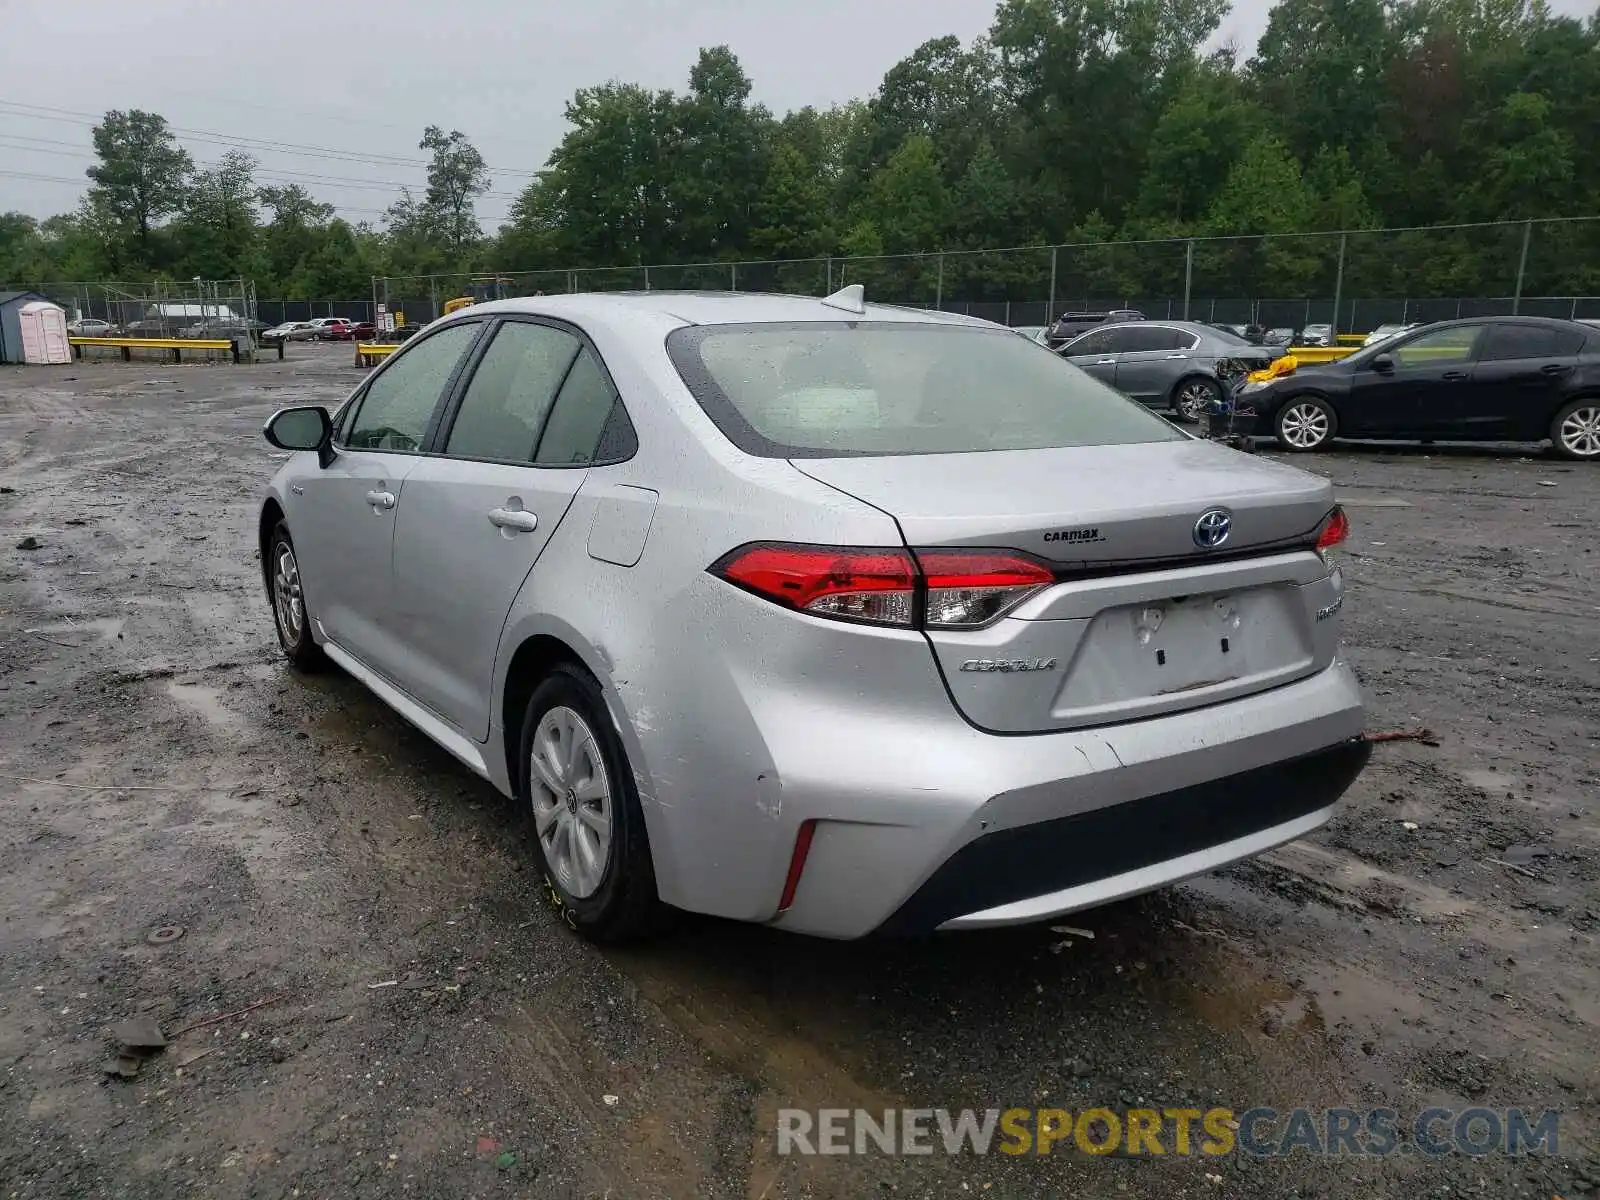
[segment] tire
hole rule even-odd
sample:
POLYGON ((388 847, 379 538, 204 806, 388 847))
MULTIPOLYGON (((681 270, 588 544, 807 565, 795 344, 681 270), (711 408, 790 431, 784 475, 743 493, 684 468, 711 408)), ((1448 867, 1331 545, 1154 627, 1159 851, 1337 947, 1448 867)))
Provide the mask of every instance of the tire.
POLYGON ((1179 381, 1172 391, 1171 402, 1176 419, 1185 423, 1198 423, 1210 410, 1211 406, 1222 399, 1221 387, 1215 380, 1202 376, 1189 376, 1179 381))
POLYGON ((1336 414, 1325 400, 1317 396, 1303 395, 1289 398, 1280 407, 1274 418, 1274 434, 1280 446, 1290 452, 1309 452, 1325 449, 1337 433, 1338 424, 1336 414))
POLYGON ((328 659, 310 634, 310 619, 305 604, 298 561, 287 525, 280 520, 270 538, 266 565, 268 594, 273 609, 274 623, 282 650, 292 665, 303 671, 316 671, 326 666, 328 659))
POLYGON ((661 925, 665 910, 658 897, 650 848, 632 771, 597 682, 584 670, 568 663, 556 666, 531 694, 523 719, 517 777, 519 798, 534 819, 533 841, 548 893, 568 925, 591 940, 607 944, 651 934, 661 925))
POLYGON ((1550 436, 1555 452, 1564 458, 1582 461, 1600 461, 1600 397, 1588 397, 1575 400, 1562 407, 1553 418, 1550 429, 1550 436))

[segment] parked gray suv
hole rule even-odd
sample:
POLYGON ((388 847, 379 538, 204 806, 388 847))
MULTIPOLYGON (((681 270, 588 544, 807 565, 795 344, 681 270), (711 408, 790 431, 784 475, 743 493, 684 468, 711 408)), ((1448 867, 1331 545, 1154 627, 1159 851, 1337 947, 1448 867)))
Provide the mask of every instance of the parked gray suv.
POLYGON ((1196 421, 1248 372, 1264 367, 1284 353, 1281 347, 1258 346, 1224 330, 1200 323, 1171 321, 1142 321, 1097 327, 1063 346, 1058 352, 1081 369, 1145 405, 1170 410, 1182 420, 1196 421))

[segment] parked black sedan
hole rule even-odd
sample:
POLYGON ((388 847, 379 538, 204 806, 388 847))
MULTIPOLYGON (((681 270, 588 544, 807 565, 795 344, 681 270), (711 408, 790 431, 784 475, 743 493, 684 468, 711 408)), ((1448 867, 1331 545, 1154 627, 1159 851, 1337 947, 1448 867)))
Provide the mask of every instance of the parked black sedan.
POLYGON ((1495 317, 1441 322, 1406 331, 1334 362, 1308 366, 1265 383, 1247 384, 1238 396, 1256 410, 1255 432, 1274 435, 1287 451, 1324 449, 1333 438, 1536 442, 1548 439, 1567 458, 1600 461, 1600 331, 1572 321, 1527 317, 1495 317))

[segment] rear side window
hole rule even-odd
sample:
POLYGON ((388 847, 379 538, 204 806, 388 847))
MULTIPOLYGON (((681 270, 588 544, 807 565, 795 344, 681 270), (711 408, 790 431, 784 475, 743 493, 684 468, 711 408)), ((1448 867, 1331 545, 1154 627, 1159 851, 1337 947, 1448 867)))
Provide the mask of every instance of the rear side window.
POLYGON ((472 375, 447 439, 445 453, 452 456, 523 463, 533 462, 534 451, 556 394, 582 344, 576 337, 560 329, 521 321, 502 324, 472 375))
POLYGON ((745 452, 770 457, 821 457, 942 453, 1144 443, 1177 440, 1183 436, 1161 419, 1073 366, 1004 330, 912 322, 817 323, 686 326, 667 337, 668 352, 691 392, 725 435, 745 452))
POLYGON ((1566 357, 1580 353, 1586 336, 1580 331, 1516 324, 1492 325, 1479 359, 1487 361, 1566 357))
POLYGON ((593 352, 585 347, 574 363, 561 388, 538 446, 536 461, 540 466, 564 466, 617 461, 632 455, 634 448, 634 434, 626 413, 593 352))

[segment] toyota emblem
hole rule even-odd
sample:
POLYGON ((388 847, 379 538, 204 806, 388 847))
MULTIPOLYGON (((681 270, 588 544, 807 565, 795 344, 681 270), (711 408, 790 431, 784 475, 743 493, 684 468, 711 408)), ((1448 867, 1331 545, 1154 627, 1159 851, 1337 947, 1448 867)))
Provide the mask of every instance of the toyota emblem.
POLYGON ((1220 547, 1230 535, 1232 526, 1232 514, 1225 508, 1213 508, 1203 513, 1197 520, 1193 528, 1193 539, 1196 545, 1203 549, 1214 549, 1220 547))

